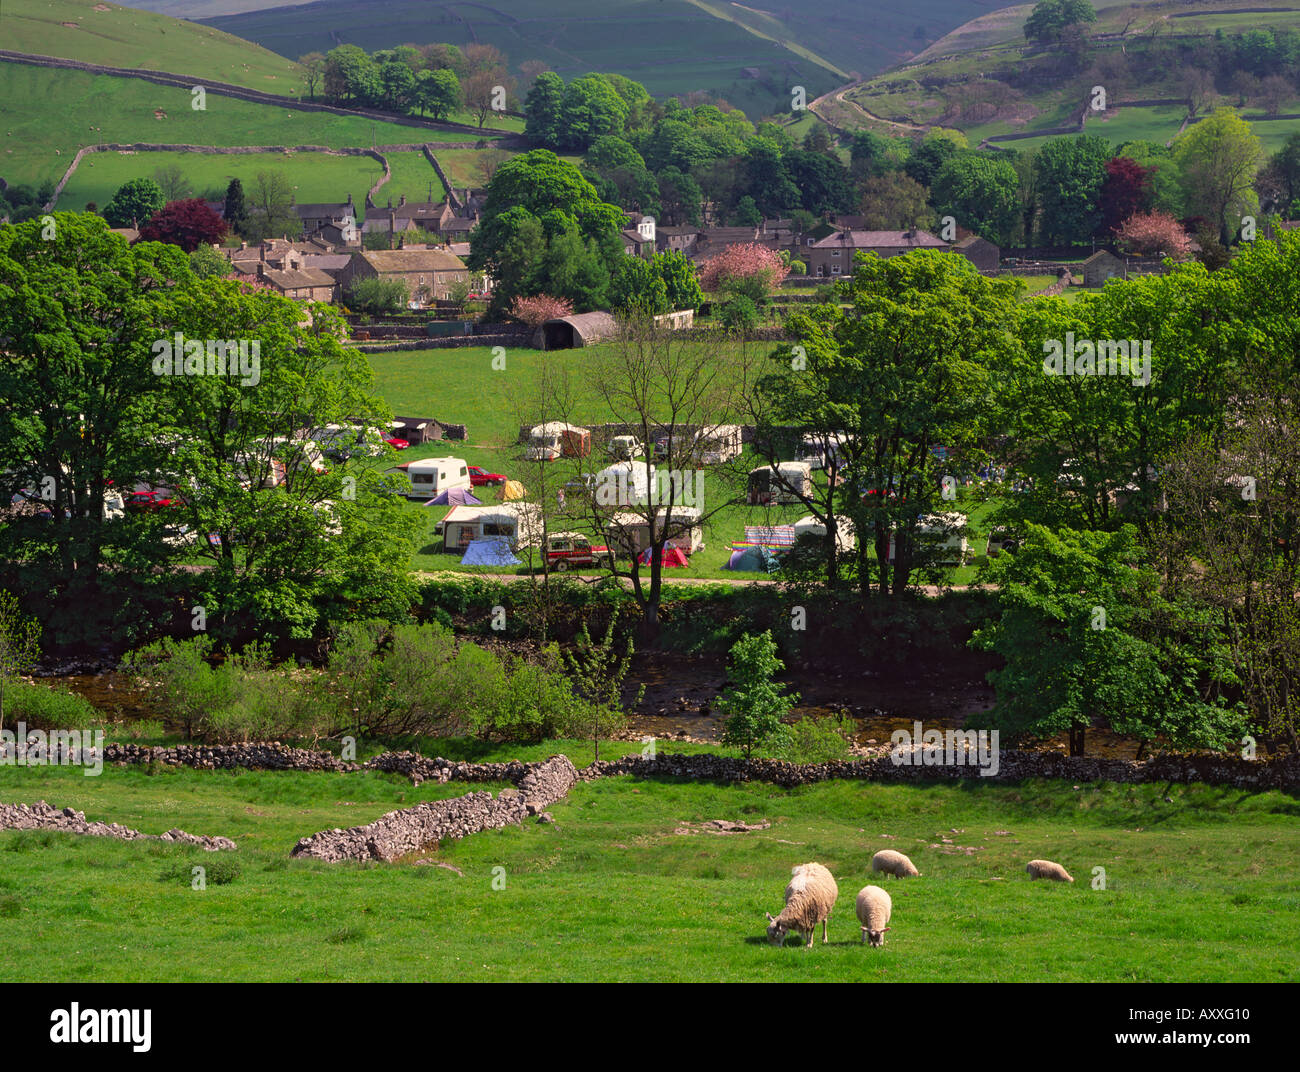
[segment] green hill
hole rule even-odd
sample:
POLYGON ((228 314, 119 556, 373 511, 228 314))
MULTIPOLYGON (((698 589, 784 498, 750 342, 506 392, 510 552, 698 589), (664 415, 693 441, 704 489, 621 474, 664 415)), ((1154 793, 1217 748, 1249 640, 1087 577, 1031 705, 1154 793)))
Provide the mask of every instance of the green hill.
POLYGON ((161 14, 90 0, 5 0, 0 7, 0 47, 14 51, 53 56, 98 64, 173 72, 254 88, 266 92, 294 94, 302 92, 296 64, 263 48, 212 27, 181 21, 161 14))

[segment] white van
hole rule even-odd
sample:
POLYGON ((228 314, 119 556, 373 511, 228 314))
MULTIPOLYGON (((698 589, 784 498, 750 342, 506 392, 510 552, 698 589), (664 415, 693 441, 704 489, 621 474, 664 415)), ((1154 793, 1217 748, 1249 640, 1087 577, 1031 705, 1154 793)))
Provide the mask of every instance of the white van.
POLYGON ((454 457, 424 459, 410 463, 404 468, 412 486, 406 497, 414 499, 428 499, 436 496, 443 491, 461 488, 470 491, 472 484, 466 460, 454 457))

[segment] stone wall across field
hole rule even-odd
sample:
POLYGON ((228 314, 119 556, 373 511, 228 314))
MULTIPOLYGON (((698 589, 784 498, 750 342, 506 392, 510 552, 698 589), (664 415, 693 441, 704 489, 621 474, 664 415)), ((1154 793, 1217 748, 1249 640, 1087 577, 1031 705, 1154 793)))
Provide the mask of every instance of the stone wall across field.
MULTIPOLYGON (((577 780, 577 771, 565 756, 560 755, 538 764, 508 764, 458 765, 464 768, 479 767, 494 773, 501 768, 525 769, 515 790, 502 790, 495 799, 490 792, 478 791, 448 800, 426 802, 413 808, 388 813, 372 823, 344 830, 322 831, 298 841, 291 854, 335 863, 344 860, 393 860, 440 841, 523 822, 563 797, 577 780)), ((436 768, 421 764, 420 757, 411 757, 408 765, 411 771, 436 768)), ((438 773, 447 769, 439 765, 438 773)))
POLYGON ((192 835, 176 828, 161 835, 149 835, 114 823, 88 822, 83 812, 79 812, 70 807, 59 809, 43 801, 32 804, 0 804, 0 830, 18 830, 43 829, 89 836, 105 836, 125 840, 145 839, 198 846, 207 851, 235 850, 238 846, 230 838, 192 835))

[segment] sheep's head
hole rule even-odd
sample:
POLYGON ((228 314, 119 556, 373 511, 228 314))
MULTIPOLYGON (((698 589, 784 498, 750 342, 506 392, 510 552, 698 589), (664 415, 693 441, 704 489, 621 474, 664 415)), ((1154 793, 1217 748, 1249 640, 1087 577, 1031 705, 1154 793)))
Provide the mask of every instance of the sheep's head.
POLYGON ((788 925, 781 923, 769 914, 765 914, 768 921, 768 925, 766 931, 769 942, 774 946, 782 945, 789 930, 788 925))
POLYGON ((876 949, 884 945, 884 933, 892 928, 886 927, 877 931, 868 931, 868 936, 869 944, 876 949))

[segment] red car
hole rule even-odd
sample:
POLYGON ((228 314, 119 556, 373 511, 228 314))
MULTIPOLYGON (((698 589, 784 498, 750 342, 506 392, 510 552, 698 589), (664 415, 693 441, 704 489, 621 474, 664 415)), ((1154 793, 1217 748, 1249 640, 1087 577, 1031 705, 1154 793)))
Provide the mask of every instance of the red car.
POLYGON ((383 442, 396 450, 402 450, 406 449, 410 446, 409 441, 401 438, 393 437, 386 437, 383 442))
POLYGON ((497 473, 490 473, 478 466, 471 465, 467 467, 472 487, 487 485, 504 485, 507 479, 504 475, 497 473))
POLYGON ((609 547, 602 545, 593 545, 585 535, 569 532, 548 534, 546 552, 547 568, 560 572, 576 567, 590 567, 603 564, 612 557, 609 547))
POLYGON ((124 502, 125 508, 151 511, 172 506, 174 501, 171 493, 164 489, 158 488, 138 488, 126 496, 124 502))

